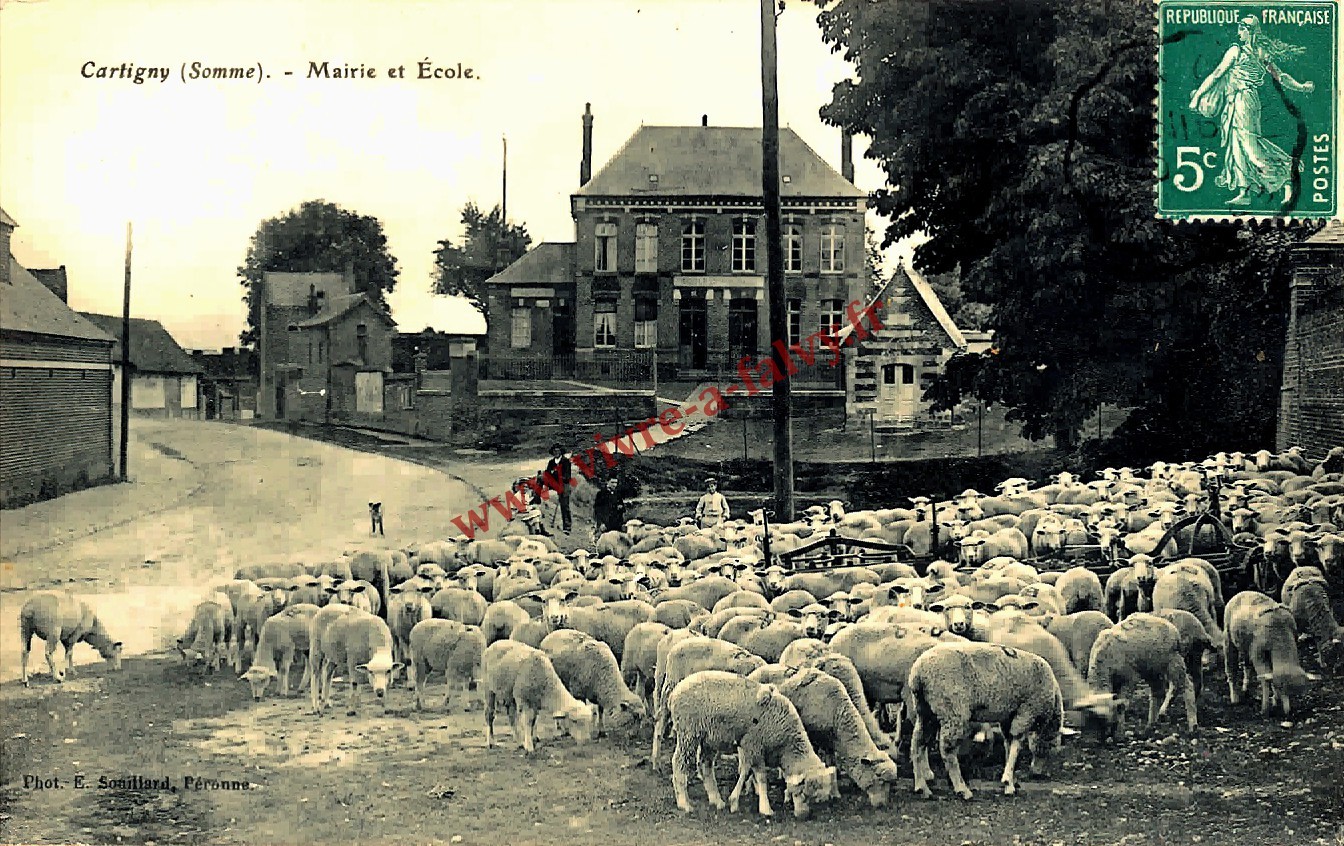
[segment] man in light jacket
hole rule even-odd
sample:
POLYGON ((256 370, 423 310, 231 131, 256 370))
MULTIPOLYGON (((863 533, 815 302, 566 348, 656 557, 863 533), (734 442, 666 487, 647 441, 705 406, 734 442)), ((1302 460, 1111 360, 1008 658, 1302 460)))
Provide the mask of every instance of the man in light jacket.
POLYGON ((700 528, 712 528, 729 519, 729 507, 726 499, 717 489, 717 480, 709 477, 706 481, 707 492, 699 499, 696 507, 695 516, 697 524, 700 528))

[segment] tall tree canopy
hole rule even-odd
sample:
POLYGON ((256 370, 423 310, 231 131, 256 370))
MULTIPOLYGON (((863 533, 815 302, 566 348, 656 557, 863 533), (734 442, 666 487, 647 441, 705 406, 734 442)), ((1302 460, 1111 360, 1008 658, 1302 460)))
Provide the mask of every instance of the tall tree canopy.
POLYGON ((486 214, 472 200, 463 207, 461 215, 463 234, 457 245, 450 239, 441 240, 435 252, 434 293, 465 297, 489 321, 489 306, 484 283, 499 270, 511 264, 528 251, 532 241, 524 224, 503 224, 501 207, 497 205, 486 214))
POLYGON ((961 269, 960 287, 967 301, 991 304, 997 351, 967 366, 961 362, 936 390, 945 402, 956 402, 962 390, 1008 406, 1032 439, 1050 435, 1071 446, 1084 419, 1101 403, 1133 407, 1148 438, 1184 451, 1266 444, 1272 436, 1287 308, 1287 248, 1310 231, 1163 222, 1154 218, 1155 42, 1152 4, 1138 0, 817 0, 823 39, 853 63, 856 77, 836 85, 822 119, 872 139, 868 155, 882 166, 889 186, 874 193, 874 208, 891 220, 884 243, 923 231, 931 238, 915 251, 916 264, 928 274, 961 269))
POLYGON ((248 305, 248 326, 239 338, 244 346, 256 344, 260 314, 259 285, 265 272, 343 272, 348 264, 352 265, 357 289, 371 295, 376 302, 383 303, 385 294, 394 289, 399 273, 395 258, 390 254, 381 222, 375 217, 357 214, 320 199, 303 202, 299 208, 262 222, 252 238, 244 265, 237 270, 246 291, 244 298, 248 305))

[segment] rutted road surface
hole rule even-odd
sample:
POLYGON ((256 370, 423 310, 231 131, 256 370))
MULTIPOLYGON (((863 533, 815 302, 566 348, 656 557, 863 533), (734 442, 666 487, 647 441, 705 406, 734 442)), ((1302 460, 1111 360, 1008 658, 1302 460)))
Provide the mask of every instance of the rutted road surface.
MULTIPOLYGON (((347 449, 260 428, 196 421, 135 421, 133 434, 138 443, 158 451, 156 461, 182 464, 178 477, 194 476, 194 491, 170 508, 46 549, 5 560, 5 585, 37 589, 71 581, 70 590, 89 595, 112 634, 125 642, 125 654, 132 655, 167 647, 184 630, 192 609, 212 581, 228 577, 242 564, 271 560, 323 560, 354 546, 399 547, 413 540, 456 535, 450 517, 480 502, 479 493, 443 472, 387 457, 347 449), (367 502, 383 502, 386 537, 370 537, 367 502)), ((29 590, 0 592, 0 680, 17 678, 22 647, 17 638, 17 616, 29 590)), ((170 490, 129 490, 132 486, 115 486, 79 494, 88 498, 115 498, 129 517, 160 509, 170 490)), ((30 529, 24 522, 56 521, 49 503, 0 516, 6 531, 30 529)), ((35 639, 32 667, 46 673, 41 642, 35 639)), ((77 646, 76 663, 99 660, 91 647, 77 646)), ((175 475, 155 466, 155 478, 175 475)))

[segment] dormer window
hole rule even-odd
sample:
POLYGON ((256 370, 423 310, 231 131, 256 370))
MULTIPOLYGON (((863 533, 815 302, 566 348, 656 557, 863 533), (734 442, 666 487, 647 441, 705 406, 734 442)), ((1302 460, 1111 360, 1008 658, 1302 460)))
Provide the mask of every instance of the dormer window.
POLYGON ((649 183, 654 185, 658 184, 659 180, 659 176, 656 174, 649 174, 648 179, 649 183))

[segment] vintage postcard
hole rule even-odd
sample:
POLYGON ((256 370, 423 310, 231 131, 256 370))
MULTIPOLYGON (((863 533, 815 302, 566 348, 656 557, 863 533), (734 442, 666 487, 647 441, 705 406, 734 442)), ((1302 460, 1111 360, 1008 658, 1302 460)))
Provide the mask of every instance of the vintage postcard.
POLYGON ((1056 846, 1344 845, 1344 232, 1339 208, 1340 36, 1337 0, 107 0, 0 1, 0 844, 432 844, 1056 846))

